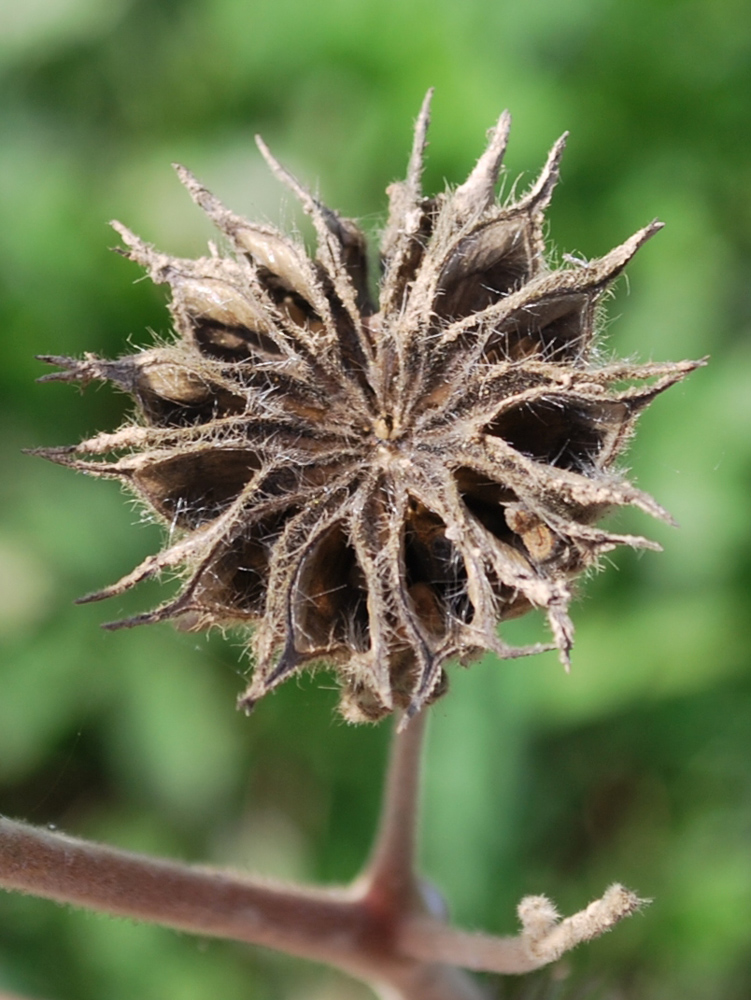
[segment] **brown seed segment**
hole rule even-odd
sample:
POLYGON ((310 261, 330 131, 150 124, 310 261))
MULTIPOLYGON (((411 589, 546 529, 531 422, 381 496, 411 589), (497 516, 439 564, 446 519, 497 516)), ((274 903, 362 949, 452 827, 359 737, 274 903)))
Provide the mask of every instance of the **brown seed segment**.
POLYGON ((342 681, 342 712, 352 721, 375 720, 398 706, 412 715, 445 690, 447 660, 467 662, 485 649, 509 658, 547 647, 510 648, 497 636, 498 623, 537 607, 545 610, 560 657, 567 664, 574 634, 568 612, 572 580, 618 544, 656 548, 644 538, 605 531, 595 523, 610 509, 632 504, 658 517, 669 517, 653 500, 623 479, 614 468, 645 406, 702 362, 598 365, 593 353, 601 298, 640 246, 661 227, 653 222, 601 259, 553 270, 544 254, 544 214, 557 180, 565 136, 555 145, 537 182, 521 199, 498 205, 494 194, 511 121, 504 112, 469 179, 455 190, 426 198, 419 185, 429 117, 429 94, 418 117, 407 179, 389 188, 390 212, 382 244, 379 308, 369 300, 365 240, 357 225, 323 205, 258 143, 272 170, 300 199, 319 237, 315 260, 285 234, 234 215, 183 167, 176 170, 191 195, 229 241, 233 253, 185 261, 158 252, 117 223, 129 257, 170 288, 175 334, 171 342, 118 360, 47 358, 64 370, 48 377, 72 381, 109 380, 133 397, 137 422, 69 448, 46 450, 46 457, 89 473, 119 479, 170 528, 170 546, 91 599, 115 595, 147 578, 178 569, 186 577, 181 594, 157 610, 120 624, 129 625, 173 618, 190 627, 249 625, 254 676, 239 702, 245 709, 306 664, 332 663, 342 681))

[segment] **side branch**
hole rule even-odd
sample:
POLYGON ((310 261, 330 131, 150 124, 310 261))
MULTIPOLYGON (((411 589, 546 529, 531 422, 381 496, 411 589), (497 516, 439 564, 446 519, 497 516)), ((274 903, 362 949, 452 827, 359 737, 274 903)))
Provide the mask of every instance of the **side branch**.
POLYGON ((572 916, 561 920, 553 904, 544 896, 525 897, 517 908, 523 931, 517 936, 500 937, 464 931, 428 918, 415 918, 404 923, 400 939, 401 952, 415 959, 428 959, 438 955, 448 964, 470 970, 506 974, 523 974, 537 969, 554 961, 579 944, 601 936, 622 920, 650 901, 641 899, 621 885, 613 884, 599 900, 572 916))

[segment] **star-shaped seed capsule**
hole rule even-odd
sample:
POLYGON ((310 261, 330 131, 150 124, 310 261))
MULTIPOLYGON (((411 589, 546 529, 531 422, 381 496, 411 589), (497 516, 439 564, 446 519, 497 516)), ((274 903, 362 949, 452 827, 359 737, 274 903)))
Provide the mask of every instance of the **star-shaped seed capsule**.
POLYGON ((554 268, 545 260, 544 214, 556 183, 565 136, 556 143, 537 182, 522 197, 499 205, 495 192, 511 120, 503 113, 469 179, 454 190, 426 198, 420 184, 428 118, 428 98, 418 119, 406 180, 389 186, 390 211, 381 246, 379 304, 370 299, 364 236, 355 223, 331 211, 276 162, 260 139, 259 146, 274 173, 296 193, 316 227, 317 253, 311 260, 299 240, 231 213, 183 167, 176 168, 189 193, 222 233, 229 250, 191 261, 159 253, 118 223, 127 256, 170 289, 175 335, 169 342, 117 360, 46 358, 64 369, 47 378, 110 381, 133 397, 136 419, 114 433, 98 435, 73 448, 46 450, 47 457, 87 472, 119 479, 170 528, 167 548, 91 599, 111 596, 165 570, 185 575, 181 592, 162 607, 120 625, 178 619, 184 627, 248 626, 254 668, 240 703, 245 709, 304 666, 320 661, 333 665, 342 681, 342 711, 350 721, 375 720, 397 707, 412 715, 446 688, 443 667, 450 659, 465 662, 486 649, 506 658, 548 647, 511 648, 498 635, 498 624, 534 608, 544 609, 562 661, 568 663, 573 631, 568 613, 572 580, 617 545, 658 548, 645 539, 596 527, 608 510, 630 504, 663 519, 667 512, 617 472, 616 465, 645 406, 702 362, 603 365, 593 352, 602 297, 638 249, 662 226, 654 221, 601 259, 554 268))

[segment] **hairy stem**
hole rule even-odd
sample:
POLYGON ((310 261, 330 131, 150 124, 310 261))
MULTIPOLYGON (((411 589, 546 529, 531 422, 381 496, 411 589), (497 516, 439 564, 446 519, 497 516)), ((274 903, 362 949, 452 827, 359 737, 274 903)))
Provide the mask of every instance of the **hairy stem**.
POLYGON ((0 887, 197 934, 260 945, 337 968, 369 984, 383 1000, 483 1000, 485 992, 462 968, 516 975, 546 965, 577 944, 600 935, 640 907, 642 900, 618 884, 581 912, 562 920, 546 896, 526 897, 518 907, 522 930, 518 937, 496 937, 455 929, 425 903, 414 867, 421 749, 427 713, 421 712, 395 737, 383 799, 382 818, 369 864, 349 888, 325 888, 277 884, 221 870, 185 865, 107 847, 0 817, 0 887))
POLYGON ((2 818, 0 822, 0 884, 7 888, 116 915, 155 923, 204 936, 221 937, 270 947, 308 958, 340 964, 347 950, 365 933, 362 909, 344 890, 313 890, 262 883, 223 871, 192 867, 108 847, 2 818))
POLYGON ((417 714, 401 732, 398 723, 393 738, 390 760, 383 795, 380 822, 369 863, 363 874, 371 890, 377 888, 381 896, 387 896, 398 907, 413 903, 418 887, 415 866, 422 752, 426 728, 427 712, 423 711, 417 714))
POLYGON ((399 953, 399 928, 409 913, 422 913, 414 870, 420 755, 425 726, 423 712, 402 733, 395 736, 383 800, 383 815, 370 863, 351 888, 314 888, 277 884, 208 868, 199 868, 123 851, 0 818, 0 885, 9 889, 201 935, 219 937, 267 947, 318 962, 330 964, 370 984, 386 1000, 483 1000, 484 994, 469 976, 436 960, 437 956, 413 958, 399 953))
POLYGON ((468 969, 505 974, 523 974, 542 967, 558 959, 566 952, 584 942, 593 940, 610 930, 620 921, 649 903, 618 883, 609 887, 603 896, 572 916, 562 919, 549 899, 544 896, 526 896, 519 905, 518 914, 522 927, 520 935, 502 937, 464 931, 431 918, 417 917, 405 922, 401 931, 400 950, 416 959, 439 955, 446 963, 468 969))

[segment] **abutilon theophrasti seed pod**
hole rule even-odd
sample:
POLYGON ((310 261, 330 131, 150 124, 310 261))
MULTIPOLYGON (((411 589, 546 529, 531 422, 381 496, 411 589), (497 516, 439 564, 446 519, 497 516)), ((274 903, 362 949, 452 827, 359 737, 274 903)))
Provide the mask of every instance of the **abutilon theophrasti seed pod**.
POLYGON ((427 98, 418 120, 406 180, 389 187, 390 211, 381 246, 379 304, 370 300, 364 237, 356 224, 324 206, 259 146, 275 174, 293 189, 314 223, 318 249, 312 260, 299 241, 231 213, 185 169, 177 167, 181 181, 225 238, 229 252, 189 261, 161 254, 116 223, 129 257, 170 288, 175 334, 170 342, 117 360, 46 358, 65 369, 47 378, 109 381, 134 397, 136 421, 70 448, 46 450, 47 457, 92 474, 119 479, 170 528, 168 547, 92 598, 108 597, 167 570, 185 574, 181 592, 158 609, 119 624, 130 625, 176 619, 188 628, 250 625, 253 676, 239 703, 246 708, 309 662, 331 663, 342 681, 342 711, 350 720, 377 719, 397 706, 412 714, 444 690, 446 661, 465 661, 486 649, 506 658, 548 647, 511 648, 498 637, 498 623, 534 608, 544 608, 560 658, 568 664, 573 629, 568 614, 572 579, 617 545, 658 548, 644 538, 605 531, 595 525, 608 510, 629 504, 666 519, 666 511, 613 470, 642 409, 701 362, 599 364, 592 355, 600 299, 640 246, 662 226, 654 221, 601 259, 553 268, 544 257, 543 220, 558 174, 564 139, 557 141, 538 180, 524 196, 499 205, 495 192, 510 123, 505 112, 490 134, 488 147, 463 185, 429 198, 420 183, 428 117, 427 98))

